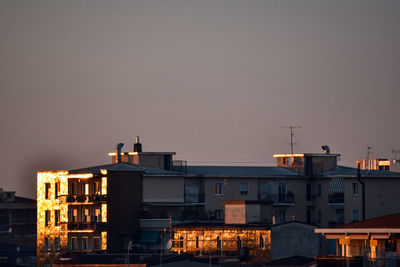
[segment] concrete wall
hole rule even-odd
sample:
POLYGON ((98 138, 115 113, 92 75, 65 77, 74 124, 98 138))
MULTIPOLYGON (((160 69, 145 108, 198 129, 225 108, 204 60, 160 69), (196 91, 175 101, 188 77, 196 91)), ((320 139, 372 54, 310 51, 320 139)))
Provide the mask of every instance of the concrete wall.
POLYGON ((143 185, 143 202, 184 202, 184 177, 176 176, 166 176, 162 177, 152 176, 144 176, 143 185))
POLYGON ((320 245, 321 239, 319 235, 314 233, 315 226, 307 225, 295 222, 288 223, 277 225, 272 226, 271 231, 271 258, 272 260, 294 256, 312 257, 316 256, 320 254, 320 245))
POLYGON ((142 206, 142 199, 143 177, 141 172, 123 171, 109 171, 107 181, 108 185, 107 216, 107 247, 109 252, 119 252, 125 250, 125 236, 131 236, 133 241, 137 240, 139 236, 140 217, 142 206))

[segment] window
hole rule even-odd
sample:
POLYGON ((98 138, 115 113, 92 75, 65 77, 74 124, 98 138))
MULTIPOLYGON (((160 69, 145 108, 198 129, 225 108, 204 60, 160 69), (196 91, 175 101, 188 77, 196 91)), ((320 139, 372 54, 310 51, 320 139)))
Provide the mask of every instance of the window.
POLYGON ((94 249, 96 250, 100 250, 100 237, 94 237, 93 240, 94 249))
POLYGON ((335 214, 336 212, 336 223, 339 224, 343 224, 344 222, 344 209, 336 209, 335 214))
POLYGON ((78 211, 77 209, 73 209, 71 215, 71 222, 77 222, 77 221, 78 217, 77 219, 78 211))
POLYGON ((56 252, 59 252, 60 250, 60 239, 61 238, 58 237, 54 238, 54 247, 56 252))
POLYGON ((248 193, 248 183, 241 183, 240 186, 240 194, 243 195, 247 195, 248 193))
POLYGON ((76 182, 72 182, 70 185, 70 194, 74 195, 78 193, 77 190, 77 184, 76 182))
POLYGON ((45 213, 45 226, 49 226, 50 220, 50 210, 46 210, 45 213))
POLYGON ((278 219, 279 223, 287 221, 286 220, 286 210, 279 210, 278 213, 278 219))
POLYGON ((101 210, 99 209, 95 209, 95 216, 94 221, 97 222, 101 222, 101 210))
POLYGON ((283 183, 280 183, 279 186, 279 191, 278 200, 280 203, 285 202, 286 193, 287 189, 287 185, 283 183))
POLYGON ((223 220, 223 211, 218 209, 216 210, 215 211, 215 216, 216 220, 223 220))
POLYGON ((54 210, 55 220, 55 226, 59 226, 60 218, 60 210, 54 210))
POLYGON ((94 194, 100 195, 98 194, 102 193, 100 191, 100 181, 95 181, 94 184, 94 194))
POLYGON ((259 242, 260 240, 259 245, 260 248, 265 248, 266 246, 265 247, 265 242, 263 237, 261 234, 259 237, 259 242))
POLYGON ((321 196, 322 192, 322 188, 321 184, 318 184, 317 191, 318 196, 321 196))
POLYGON ((88 242, 88 237, 86 236, 84 237, 82 237, 82 250, 86 250, 89 249, 88 242))
POLYGON ((196 236, 196 248, 199 248, 199 238, 200 237, 196 236))
POLYGON ((352 183, 352 192, 353 196, 359 195, 358 194, 358 183, 352 183))
POLYGON ((352 221, 355 222, 359 221, 359 211, 357 210, 352 210, 352 221))
POLYGON ((49 199, 50 183, 45 183, 45 199, 49 199))
POLYGON ((56 183, 55 184, 55 198, 56 200, 59 196, 60 187, 60 183, 58 182, 56 183))
POLYGON ((90 219, 89 210, 90 209, 86 208, 83 210, 83 222, 90 222, 90 219))
POLYGON ((46 236, 45 241, 45 253, 49 253, 50 251, 50 243, 48 238, 46 236))
POLYGON ((76 250, 79 249, 78 244, 78 238, 76 237, 71 237, 71 243, 70 245, 72 250, 76 250))
POLYGON ((215 183, 215 194, 218 195, 223 195, 223 183, 215 183))
POLYGON ((84 185, 84 193, 85 195, 89 195, 89 185, 90 184, 86 183, 84 185))
POLYGON ((318 223, 321 223, 322 219, 322 211, 320 210, 318 210, 318 223))

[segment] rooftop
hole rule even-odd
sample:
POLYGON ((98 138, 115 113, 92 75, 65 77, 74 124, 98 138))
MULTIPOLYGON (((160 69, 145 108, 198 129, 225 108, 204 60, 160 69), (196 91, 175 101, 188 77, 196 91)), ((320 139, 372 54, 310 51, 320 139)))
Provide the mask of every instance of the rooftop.
POLYGON ((356 222, 343 225, 336 227, 337 228, 400 228, 400 213, 396 213, 398 214, 395 214, 379 217, 363 220, 365 221, 356 222))
POLYGON ((150 168, 142 167, 129 163, 114 163, 112 164, 100 165, 83 168, 78 169, 70 170, 69 171, 70 174, 91 173, 93 173, 100 174, 102 169, 104 170, 113 171, 128 171, 145 172, 146 174, 157 175, 182 175, 182 173, 159 169, 150 168))

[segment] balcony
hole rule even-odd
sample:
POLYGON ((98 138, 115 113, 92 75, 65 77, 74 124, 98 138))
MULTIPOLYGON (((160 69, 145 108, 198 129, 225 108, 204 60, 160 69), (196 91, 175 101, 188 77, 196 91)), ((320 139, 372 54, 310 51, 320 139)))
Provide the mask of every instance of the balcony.
POLYGON ((81 194, 79 195, 75 195, 69 194, 71 195, 66 195, 60 196, 60 199, 61 203, 93 203, 97 204, 99 203, 103 203, 107 201, 107 195, 85 195, 81 194))
POLYGON ((107 230, 107 226, 106 223, 100 222, 69 222, 63 224, 67 224, 67 229, 68 231, 81 230, 92 230, 98 232, 105 231, 107 230))
POLYGON ((204 193, 202 194, 193 195, 185 194, 184 198, 185 202, 186 203, 205 203, 205 195, 204 193))
POLYGON ((295 203, 295 195, 291 192, 289 192, 285 194, 265 194, 261 195, 259 192, 258 199, 261 201, 272 202, 272 205, 284 206, 285 205, 294 205, 295 203))
POLYGON ((314 194, 307 194, 306 197, 306 201, 315 201, 316 199, 316 195, 314 194))
POLYGON ((331 205, 344 205, 344 193, 332 193, 328 195, 328 204, 331 205))

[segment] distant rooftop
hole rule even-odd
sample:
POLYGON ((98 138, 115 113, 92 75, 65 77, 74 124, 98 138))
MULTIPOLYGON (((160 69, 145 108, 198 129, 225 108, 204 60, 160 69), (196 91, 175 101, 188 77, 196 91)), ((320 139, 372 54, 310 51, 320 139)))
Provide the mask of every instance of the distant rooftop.
POLYGON ((250 166, 187 166, 187 173, 197 175, 217 177, 217 176, 222 177, 228 176, 231 177, 256 177, 279 176, 299 176, 299 174, 290 170, 284 168, 278 167, 266 166, 268 167, 250 166))
POLYGON ((398 214, 394 214, 380 217, 373 218, 358 222, 351 223, 343 225, 336 227, 337 228, 400 228, 400 213, 396 213, 398 214))
POLYGON ((128 163, 114 163, 112 164, 100 165, 83 168, 78 169, 70 170, 69 171, 70 174, 91 173, 93 173, 100 174, 102 169, 104 170, 123 171, 130 171, 145 172, 146 174, 163 175, 182 175, 182 173, 160 169, 141 167, 140 166, 128 163))

